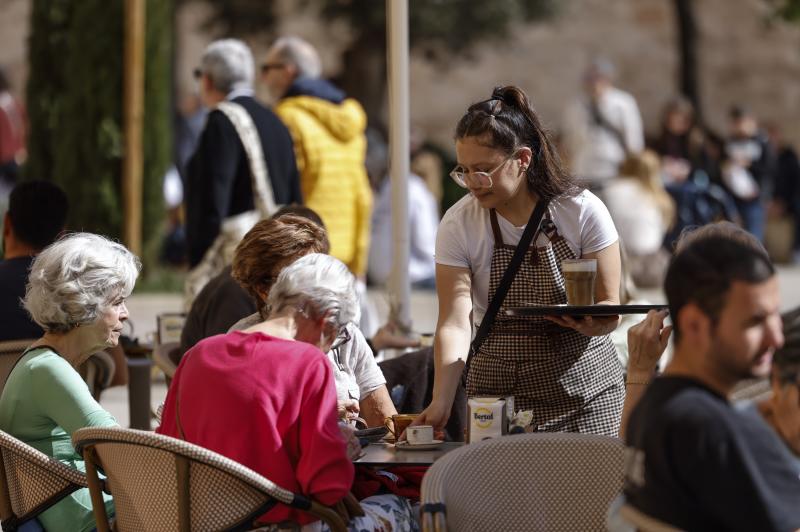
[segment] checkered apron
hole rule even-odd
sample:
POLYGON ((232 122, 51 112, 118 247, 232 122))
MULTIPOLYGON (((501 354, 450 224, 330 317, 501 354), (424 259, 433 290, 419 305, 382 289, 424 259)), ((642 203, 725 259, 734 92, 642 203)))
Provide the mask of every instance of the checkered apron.
MULTIPOLYGON (((547 215, 542 222, 539 233, 547 236, 548 244, 537 248, 538 233, 526 254, 486 340, 472 358, 467 380, 467 396, 514 396, 516 410, 533 410, 533 427, 538 431, 591 433, 617 436, 624 398, 623 376, 614 345, 608 336, 587 337, 574 330, 561 327, 540 317, 506 315, 505 307, 563 304, 567 302, 561 261, 577 257, 547 215)), ((490 215, 495 244, 491 264, 489 295, 491 300, 514 253, 515 246, 504 245, 495 211, 491 210, 490 215)))

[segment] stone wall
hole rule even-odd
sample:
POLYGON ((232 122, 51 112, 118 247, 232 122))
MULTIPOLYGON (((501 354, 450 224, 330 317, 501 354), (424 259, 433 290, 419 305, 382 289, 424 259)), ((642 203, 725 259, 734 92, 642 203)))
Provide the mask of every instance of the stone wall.
MULTIPOLYGON (((672 0, 562 0, 563 9, 557 19, 546 23, 515 27, 506 42, 481 46, 468 58, 456 58, 441 64, 414 55, 410 63, 412 123, 438 143, 450 147, 453 125, 470 102, 487 97, 495 84, 517 83, 526 89, 546 124, 558 130, 565 106, 578 95, 580 74, 589 58, 600 53, 616 62, 619 86, 636 95, 649 132, 657 131, 662 104, 678 90, 678 57, 672 0)), ((767 24, 766 0, 694 0, 699 32, 700 89, 706 117, 712 127, 724 132, 726 110, 734 101, 749 104, 763 119, 781 124, 788 139, 800 145, 800 108, 796 105, 800 91, 800 26, 781 22, 767 24)), ((30 0, 0 0, 0 63, 8 67, 16 87, 21 87, 27 74, 26 59, 27 20, 30 0)), ((298 33, 320 47, 328 74, 333 75, 340 68, 339 53, 350 39, 345 26, 321 23, 313 12, 293 13, 291 0, 278 0, 286 13, 280 31, 298 33)), ((209 37, 199 29, 206 11, 200 2, 185 4, 178 14, 178 49, 176 69, 178 84, 185 92, 192 89, 191 71, 209 37)), ((257 64, 268 43, 265 38, 249 40, 257 55, 257 64)))

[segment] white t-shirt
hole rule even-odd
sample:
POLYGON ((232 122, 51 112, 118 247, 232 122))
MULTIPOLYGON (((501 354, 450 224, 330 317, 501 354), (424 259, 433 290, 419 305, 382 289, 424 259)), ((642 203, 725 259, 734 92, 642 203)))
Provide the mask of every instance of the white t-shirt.
MULTIPOLYGON (((436 200, 421 177, 411 173, 408 177, 408 194, 409 260, 408 269, 411 283, 433 278, 435 274, 434 254, 435 246, 435 237, 440 217, 439 208, 436 200)), ((392 232, 392 204, 390 179, 386 179, 376 193, 372 217, 370 246, 368 260, 368 274, 371 280, 380 285, 387 283, 393 264, 393 254, 394 242, 392 232)))
MULTIPOLYGON (((489 210, 482 207, 471 194, 463 198, 448 210, 441 221, 437 235, 435 260, 437 264, 466 268, 471 270, 473 311, 474 324, 480 323, 488 305, 489 282, 494 242, 489 210)), ((548 207, 549 217, 557 227, 559 233, 578 257, 602 250, 617 241, 618 236, 609 212, 600 199, 587 190, 575 196, 565 196, 551 201, 548 207)), ((498 214, 498 221, 504 244, 515 245, 519 242, 525 227, 517 227, 498 214)), ((535 244, 539 247, 549 246, 549 239, 540 233, 535 244)))

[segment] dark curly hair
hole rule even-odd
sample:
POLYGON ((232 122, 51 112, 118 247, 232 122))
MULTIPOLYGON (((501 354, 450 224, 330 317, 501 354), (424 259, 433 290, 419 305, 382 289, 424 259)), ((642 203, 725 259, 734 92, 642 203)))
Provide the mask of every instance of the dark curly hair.
POLYGON ((531 164, 526 170, 526 178, 529 191, 536 194, 539 198, 549 200, 565 194, 576 194, 581 190, 565 170, 553 142, 530 104, 526 95, 519 87, 513 86, 495 87, 490 98, 471 105, 457 125, 455 135, 456 140, 473 137, 486 146, 503 151, 509 155, 521 147, 531 148, 533 155, 531 164))

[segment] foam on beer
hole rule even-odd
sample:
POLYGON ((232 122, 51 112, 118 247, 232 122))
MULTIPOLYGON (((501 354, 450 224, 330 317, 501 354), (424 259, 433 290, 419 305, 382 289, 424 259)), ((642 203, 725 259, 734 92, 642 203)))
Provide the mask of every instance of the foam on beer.
POLYGON ((596 272, 597 268, 597 263, 596 259, 577 259, 573 260, 567 259, 562 262, 562 271, 567 272, 596 272))

